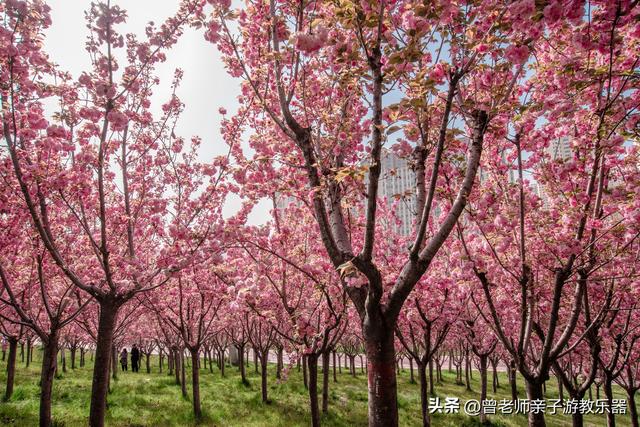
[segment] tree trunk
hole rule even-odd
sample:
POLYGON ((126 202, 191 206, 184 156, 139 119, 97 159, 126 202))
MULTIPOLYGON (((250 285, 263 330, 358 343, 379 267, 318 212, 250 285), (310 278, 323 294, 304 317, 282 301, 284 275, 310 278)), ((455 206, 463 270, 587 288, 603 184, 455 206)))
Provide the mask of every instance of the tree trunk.
POLYGON ((603 389, 605 396, 607 400, 607 405, 609 409, 606 413, 607 423, 607 427, 615 427, 615 414, 612 413, 612 405, 613 397, 612 384, 612 380, 605 375, 605 378, 603 384, 603 389))
POLYGON ((304 386, 307 390, 309 386, 308 384, 307 361, 307 356, 305 355, 303 355, 302 360, 303 380, 304 386))
POLYGON ((483 425, 487 423, 487 416, 485 412, 483 402, 487 399, 487 355, 479 355, 480 363, 481 390, 480 403, 480 421, 483 425))
POLYGON ((93 373, 89 423, 91 427, 103 427, 104 423, 109 377, 111 350, 113 343, 113 335, 118 309, 110 303, 100 303, 100 310, 96 348, 95 360, 93 373))
POLYGON ((31 352, 32 349, 31 340, 29 337, 27 340, 26 363, 26 367, 29 367, 31 360, 32 357, 31 352))
POLYGON ((336 359, 336 351, 332 351, 332 355, 333 361, 332 365, 333 375, 333 381, 335 382, 339 381, 337 379, 336 359))
POLYGON ((497 363, 491 362, 492 368, 492 390, 494 394, 497 392, 497 388, 499 387, 497 369, 497 363))
POLYGON ((328 410, 328 399, 329 391, 328 393, 329 385, 329 359, 330 355, 329 351, 325 351, 322 355, 323 384, 322 395, 322 412, 327 414, 328 410))
MULTIPOLYGON (((186 370, 184 356, 184 349, 180 349, 180 354, 179 354, 181 369, 180 377, 181 387, 182 396, 186 398, 188 396, 187 392, 186 383, 186 370)), ((197 367, 193 367, 192 369, 197 369, 197 367)))
POLYGON ((61 351, 62 370, 64 374, 65 373, 67 372, 66 367, 66 354, 65 349, 63 346, 60 351, 61 351))
MULTIPOLYGON (((534 383, 527 381, 527 397, 529 401, 534 400, 543 400, 544 398, 542 383, 534 383)), ((537 412, 529 411, 528 418, 528 427, 546 427, 545 417, 543 412, 537 412)))
POLYGON ((181 366, 179 354, 177 349, 174 349, 173 354, 173 364, 175 372, 175 377, 176 385, 181 385, 180 374, 180 364, 181 366))
POLYGON ((636 405, 635 396, 637 390, 633 389, 627 390, 628 398, 628 405, 630 410, 630 414, 632 427, 639 427, 638 414, 636 405))
POLYGON ((146 354, 146 368, 147 374, 150 374, 151 372, 150 361, 150 357, 151 353, 150 352, 146 354))
POLYGON ((190 349, 192 361, 192 398, 194 414, 196 420, 200 420, 202 416, 200 397, 199 386, 199 368, 198 363, 199 359, 198 348, 193 348, 195 349, 190 349))
POLYGON ((410 383, 413 384, 415 383, 414 371, 413 364, 413 358, 411 357, 409 357, 410 375, 410 383))
POLYGON ((431 357, 428 362, 429 376, 429 394, 434 396, 435 392, 434 387, 433 366, 433 357, 431 357))
POLYGON ((39 414, 39 423, 40 427, 50 427, 52 423, 52 388, 55 375, 55 371, 57 359, 58 345, 58 338, 57 332, 49 335, 47 342, 43 344, 43 354, 40 385, 41 385, 41 390, 39 414))
POLYGON ((279 347, 281 348, 277 348, 277 363, 276 378, 281 380, 282 376, 282 371, 284 366, 283 357, 283 348, 279 347))
POLYGON ((508 374, 510 384, 511 392, 511 400, 516 401, 518 397, 517 388, 516 377, 517 379, 516 372, 515 362, 512 360, 511 362, 510 360, 509 371, 509 376, 508 374))
POLYGON ((246 369, 244 359, 245 356, 244 351, 244 345, 240 345, 242 346, 238 346, 239 367, 241 376, 241 380, 244 385, 248 385, 248 381, 246 377, 246 369))
POLYGON ((311 419, 311 423, 312 427, 320 427, 320 417, 318 403, 317 378, 317 368, 318 354, 309 354, 306 358, 306 365, 308 365, 309 380, 308 383, 310 403, 311 419))
POLYGON ((584 422, 583 415, 579 410, 573 412, 572 415, 572 427, 582 427, 584 426, 584 422))
POLYGON ((4 399, 6 401, 10 400, 13 393, 14 384, 15 376, 15 369, 17 353, 17 346, 18 342, 16 337, 8 337, 9 345, 9 349, 7 365, 7 374, 6 387, 4 399))
POLYGON ((469 357, 468 350, 467 350, 464 357, 465 359, 465 381, 466 389, 467 391, 471 391, 470 378, 470 362, 469 357))
POLYGON ((226 364, 224 350, 222 350, 220 354, 220 366, 221 376, 224 377, 225 375, 225 366, 226 364))
POLYGON ((342 371, 342 355, 340 354, 338 354, 338 371, 341 375, 342 371))
POLYGON ((393 328, 382 323, 373 328, 371 324, 367 328, 375 329, 365 339, 366 354, 368 365, 368 411, 369 427, 398 427, 397 390, 397 386, 395 370, 395 353, 393 328))
POLYGON ((74 370, 76 369, 75 363, 76 357, 76 351, 77 351, 75 347, 71 347, 73 348, 70 348, 71 358, 71 369, 74 370))
POLYGON ((118 369, 116 368, 117 366, 117 350, 116 345, 112 346, 111 355, 112 355, 111 364, 112 378, 117 381, 117 375, 118 369))
POLYGON ((258 353, 255 348, 253 349, 254 367, 255 373, 257 374, 259 373, 259 369, 258 364, 259 363, 258 358, 258 353))
POLYGON ((268 362, 268 350, 261 354, 260 361, 261 373, 260 371, 261 377, 261 383, 262 403, 269 403, 268 396, 268 378, 267 374, 268 374, 267 368, 268 362))
POLYGON ((420 392, 421 410, 423 423, 423 427, 430 427, 430 417, 428 403, 428 388, 427 381, 426 368, 425 364, 421 362, 417 362, 418 373, 420 384, 420 392))

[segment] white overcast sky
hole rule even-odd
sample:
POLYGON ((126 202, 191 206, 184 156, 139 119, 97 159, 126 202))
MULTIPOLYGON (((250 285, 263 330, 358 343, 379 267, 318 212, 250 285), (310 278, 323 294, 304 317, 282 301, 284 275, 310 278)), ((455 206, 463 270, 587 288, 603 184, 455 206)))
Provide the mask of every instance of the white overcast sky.
MULTIPOLYGON (((181 68, 184 72, 183 80, 177 94, 186 105, 176 133, 188 140, 191 136, 196 135, 202 138, 201 158, 204 162, 226 152, 227 147, 220 136, 220 120, 219 107, 224 107, 231 113, 236 112, 239 81, 230 77, 225 70, 216 47, 204 40, 202 32, 188 27, 176 46, 167 53, 167 61, 158 67, 158 76, 162 80, 154 95, 154 107, 158 108, 165 101, 169 99, 171 81, 175 68, 181 68)), ((76 79, 82 71, 90 67, 89 57, 84 47, 88 32, 83 12, 90 7, 91 0, 48 0, 52 10, 52 25, 46 32, 45 48, 53 61, 59 64, 61 69, 69 71, 76 79)), ((178 0, 112 0, 112 4, 116 4, 127 11, 127 22, 116 27, 120 33, 135 33, 142 41, 146 23, 152 21, 159 25, 177 10, 178 0)), ((265 202, 257 205, 249 219, 252 224, 265 223, 269 216, 269 204, 265 202)), ((225 213, 232 214, 241 205, 237 197, 231 197, 225 207, 225 213)))

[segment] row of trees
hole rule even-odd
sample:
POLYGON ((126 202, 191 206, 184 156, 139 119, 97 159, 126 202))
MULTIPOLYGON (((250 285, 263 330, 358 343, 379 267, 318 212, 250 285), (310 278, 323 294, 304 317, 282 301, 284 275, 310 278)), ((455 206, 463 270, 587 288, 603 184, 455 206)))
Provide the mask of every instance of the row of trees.
MULTIPOLYGON (((0 60, 3 142, 0 153, 0 261, 2 334, 8 339, 11 363, 20 334, 31 333, 44 348, 41 385, 40 425, 51 425, 51 393, 61 337, 79 327, 96 349, 89 424, 103 426, 110 372, 119 347, 143 338, 132 336, 131 319, 145 317, 144 351, 162 345, 176 374, 185 370, 184 349, 191 355, 193 412, 200 417, 199 355, 220 359, 228 345, 253 348, 263 371, 262 398, 267 401, 266 373, 269 349, 305 357, 312 425, 319 425, 318 365, 324 366, 322 410, 326 410, 330 357, 339 345, 347 355, 363 350, 367 361, 370 427, 398 425, 396 367, 399 351, 417 365, 425 426, 429 424, 426 374, 443 353, 461 348, 478 359, 485 397, 488 364, 502 358, 525 379, 528 399, 542 399, 545 381, 555 374, 573 399, 582 397, 597 380, 610 400, 612 383, 622 382, 632 402, 637 389, 640 186, 638 74, 640 9, 635 1, 503 2, 488 0, 458 4, 447 1, 252 1, 233 11, 228 1, 182 1, 176 14, 158 27, 148 24, 144 40, 117 32, 127 13, 109 2, 93 4, 87 15, 90 32, 86 47, 93 66, 75 79, 48 59, 42 31, 50 25, 49 8, 42 0, 12 0, 1 3, 0 60), (174 132, 184 105, 178 96, 182 70, 176 70, 168 101, 154 109, 152 95, 160 83, 154 70, 188 25, 203 29, 205 38, 219 48, 230 73, 242 81, 238 111, 224 119, 221 132, 229 153, 211 160, 198 158, 199 138, 185 139, 174 132), (385 149, 407 160, 414 171, 413 190, 392 200, 382 198, 380 188, 394 172, 381 168, 385 149), (272 221, 252 227, 245 221, 255 201, 273 199, 272 221), (221 215, 228 194, 237 193, 245 203, 232 217, 221 215), (397 218, 396 204, 410 203, 414 218, 397 218), (412 223, 411 234, 400 234, 402 220, 412 223)), ((545 426, 544 413, 531 413, 530 426, 545 426)), ((462 363, 457 350, 450 360, 462 363)))

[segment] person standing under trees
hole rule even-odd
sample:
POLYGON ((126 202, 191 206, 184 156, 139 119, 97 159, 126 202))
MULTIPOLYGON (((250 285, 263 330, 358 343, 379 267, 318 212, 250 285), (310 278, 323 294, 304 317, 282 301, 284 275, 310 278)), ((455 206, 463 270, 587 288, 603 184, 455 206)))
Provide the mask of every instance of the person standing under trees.
POLYGON ((122 370, 123 371, 127 371, 128 369, 128 353, 125 347, 123 349, 120 355, 120 359, 122 370))
POLYGON ((134 344, 131 351, 132 372, 138 372, 139 370, 139 363, 140 353, 138 347, 134 344))

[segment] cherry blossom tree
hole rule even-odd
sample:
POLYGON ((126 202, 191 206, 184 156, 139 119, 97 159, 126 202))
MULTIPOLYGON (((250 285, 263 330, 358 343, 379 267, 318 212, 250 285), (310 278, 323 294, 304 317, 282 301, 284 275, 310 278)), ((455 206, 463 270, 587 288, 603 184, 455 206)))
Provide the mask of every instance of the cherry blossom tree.
MULTIPOLYGON (((223 3, 215 6, 204 37, 220 46, 232 75, 242 77, 245 97, 239 115, 251 114, 250 127, 256 133, 251 142, 256 153, 236 175, 247 193, 261 198, 276 188, 302 195, 313 211, 323 243, 334 268, 365 277, 367 286, 347 289, 360 317, 369 365, 369 425, 397 426, 394 331, 401 308, 459 219, 472 188, 480 160, 485 133, 494 131, 489 122, 502 114, 502 106, 511 96, 515 82, 525 75, 521 70, 535 40, 541 33, 523 27, 517 12, 500 3, 489 1, 460 6, 447 2, 379 1, 330 3, 274 1, 257 4, 250 3, 237 15, 223 3), (388 279, 381 272, 376 245, 381 159, 384 143, 389 143, 413 162, 416 173, 416 194, 415 225, 409 250, 397 248, 404 256, 401 270, 388 279), (364 203, 358 239, 351 239, 347 201, 350 197, 364 203), (446 174, 457 185, 451 202, 436 198, 446 174), (239 34, 234 33, 229 21, 238 16, 239 34), (454 133, 466 134, 466 138, 456 138, 454 133), (401 136, 390 136, 398 130, 401 136)), ((501 129, 505 122, 497 120, 496 128, 501 129)))

